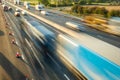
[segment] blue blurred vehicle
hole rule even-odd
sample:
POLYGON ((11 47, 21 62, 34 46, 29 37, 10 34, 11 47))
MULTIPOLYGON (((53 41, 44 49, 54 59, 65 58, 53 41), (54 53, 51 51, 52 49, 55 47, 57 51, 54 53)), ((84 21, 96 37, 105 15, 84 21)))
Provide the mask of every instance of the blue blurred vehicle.
POLYGON ((89 80, 120 80, 120 65, 117 64, 109 60, 103 56, 102 56, 95 52, 89 49, 72 38, 69 37, 65 35, 62 35, 60 34, 57 39, 58 43, 57 48, 59 51, 57 52, 61 51, 60 55, 61 55, 67 60, 80 72, 89 80))
POLYGON ((33 21, 29 21, 30 25, 30 27, 34 36, 36 37, 37 41, 43 44, 43 50, 45 50, 52 53, 57 55, 59 57, 64 57, 64 59, 68 61, 78 72, 82 73, 82 74, 85 78, 85 80, 87 79, 90 80, 120 80, 120 65, 115 63, 114 62, 99 54, 91 50, 85 46, 81 44, 82 43, 76 41, 75 39, 71 38, 66 35, 62 34, 57 35, 53 32, 48 29, 44 26, 39 23, 40 22, 33 21))

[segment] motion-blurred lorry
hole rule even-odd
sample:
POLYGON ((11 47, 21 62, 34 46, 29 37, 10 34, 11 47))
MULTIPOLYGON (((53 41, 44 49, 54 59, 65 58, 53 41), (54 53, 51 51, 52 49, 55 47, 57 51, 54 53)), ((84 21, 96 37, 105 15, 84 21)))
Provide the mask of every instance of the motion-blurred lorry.
POLYGON ((7 7, 9 8, 7 9, 11 11, 13 9, 11 7, 7 7))

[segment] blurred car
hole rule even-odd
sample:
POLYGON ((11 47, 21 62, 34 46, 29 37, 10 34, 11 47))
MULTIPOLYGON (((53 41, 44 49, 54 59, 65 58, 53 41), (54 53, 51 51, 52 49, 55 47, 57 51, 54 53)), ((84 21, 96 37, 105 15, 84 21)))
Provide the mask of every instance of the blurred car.
POLYGON ((21 15, 26 15, 28 14, 24 11, 20 12, 23 14, 21 15))
POLYGON ((15 16, 20 17, 20 12, 17 12, 17 10, 14 14, 15 16))
POLYGON ((17 12, 20 12, 20 9, 18 8, 17 7, 15 11, 17 12))
POLYGON ((41 11, 41 14, 45 15, 49 15, 50 14, 46 11, 41 11))
POLYGON ((36 10, 41 11, 45 8, 44 7, 43 5, 36 5, 35 8, 36 10))
POLYGON ((11 11, 13 9, 11 7, 7 7, 9 8, 7 9, 11 11))

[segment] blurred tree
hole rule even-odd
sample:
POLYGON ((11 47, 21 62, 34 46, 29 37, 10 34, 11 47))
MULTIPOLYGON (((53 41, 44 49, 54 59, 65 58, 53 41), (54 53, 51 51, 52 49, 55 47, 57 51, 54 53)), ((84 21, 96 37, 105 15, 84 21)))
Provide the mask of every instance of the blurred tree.
POLYGON ((85 5, 86 4, 86 0, 80 0, 78 3, 81 5, 85 5))
POLYGON ((44 4, 46 7, 49 3, 50 4, 48 0, 38 0, 38 2, 44 4))
POLYGON ((72 12, 78 13, 78 9, 77 11, 78 8, 78 5, 74 5, 71 9, 72 12))

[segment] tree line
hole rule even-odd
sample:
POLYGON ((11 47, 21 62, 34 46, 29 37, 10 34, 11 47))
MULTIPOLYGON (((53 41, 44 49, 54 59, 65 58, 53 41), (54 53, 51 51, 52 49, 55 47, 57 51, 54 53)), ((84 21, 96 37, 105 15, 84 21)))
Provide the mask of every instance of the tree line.
POLYGON ((49 5, 53 5, 58 6, 63 5, 64 6, 76 4, 81 4, 82 5, 96 3, 109 3, 111 5, 120 5, 120 0, 37 0, 38 2, 46 5, 46 6, 49 5))
POLYGON ((71 12, 76 13, 82 15, 96 14, 99 14, 104 16, 105 17, 109 18, 113 16, 116 17, 120 17, 120 10, 112 10, 110 11, 106 9, 103 7, 84 7, 79 5, 75 5, 71 8, 71 12))

